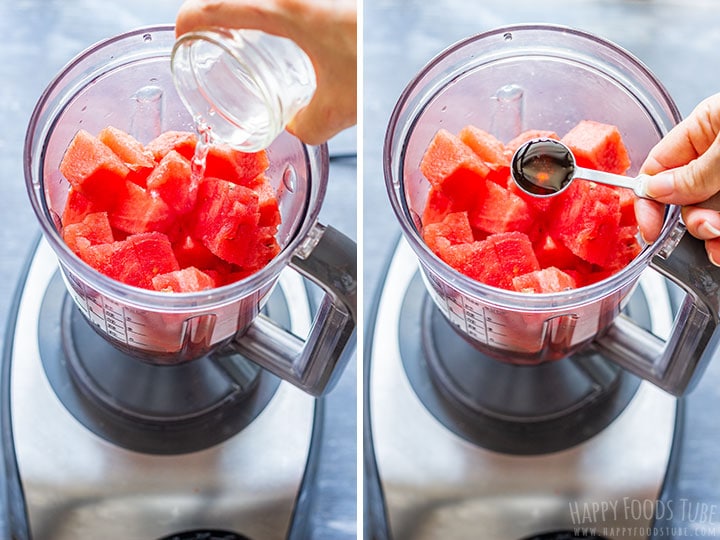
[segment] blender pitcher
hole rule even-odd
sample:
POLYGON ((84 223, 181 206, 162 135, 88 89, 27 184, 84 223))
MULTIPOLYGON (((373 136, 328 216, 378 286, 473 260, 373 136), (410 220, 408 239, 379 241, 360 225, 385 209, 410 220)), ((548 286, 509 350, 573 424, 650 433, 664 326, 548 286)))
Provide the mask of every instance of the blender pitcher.
POLYGON ((629 153, 634 175, 652 146, 681 119, 675 104, 653 74, 628 52, 600 38, 569 28, 545 25, 522 25, 492 30, 452 45, 425 66, 403 92, 391 116, 384 147, 384 170, 388 194, 407 241, 418 257, 421 273, 430 296, 456 331, 480 350, 502 361, 531 365, 559 359, 592 344, 609 359, 677 396, 694 385, 716 348, 719 303, 720 271, 709 263, 702 242, 690 237, 679 220, 679 208, 668 206, 660 238, 653 245, 645 245, 641 253, 622 271, 597 283, 570 291, 532 295, 502 290, 475 281, 447 266, 423 243, 421 217, 430 185, 420 172, 421 157, 438 129, 443 128, 455 133, 470 123, 506 142, 527 129, 551 130, 562 136, 580 120, 588 119, 618 126, 629 153), (667 343, 639 327, 621 313, 642 272, 651 266, 683 288, 687 294, 667 343))
POLYGON ((166 130, 194 131, 196 125, 175 91, 169 60, 175 39, 173 26, 160 26, 132 31, 96 44, 69 63, 43 93, 31 117, 25 144, 25 175, 30 199, 45 236, 58 258, 61 274, 74 302, 96 332, 118 348, 152 363, 171 364, 192 360, 226 345, 314 396, 326 392, 341 373, 354 343, 356 298, 356 244, 337 231, 316 222, 328 180, 327 146, 308 147, 285 131, 267 150, 270 166, 266 173, 276 191, 282 219, 277 238, 282 251, 260 271, 235 283, 202 292, 169 294, 135 288, 106 277, 81 261, 62 241, 59 216, 64 207, 69 185, 57 168, 72 137, 81 128, 95 134, 108 124, 128 132, 145 144, 166 130), (260 313, 279 275, 288 265, 320 286, 325 292, 308 336, 304 340, 284 330, 260 313))

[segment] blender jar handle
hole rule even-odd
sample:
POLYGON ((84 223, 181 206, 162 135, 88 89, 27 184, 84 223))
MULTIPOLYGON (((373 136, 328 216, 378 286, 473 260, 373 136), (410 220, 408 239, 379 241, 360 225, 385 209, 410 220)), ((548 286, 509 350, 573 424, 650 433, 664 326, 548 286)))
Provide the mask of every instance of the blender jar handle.
POLYGON ((308 336, 305 341, 290 333, 262 314, 257 317, 246 331, 232 343, 233 349, 278 376, 314 396, 322 395, 331 389, 341 374, 351 354, 355 337, 357 296, 356 243, 335 229, 317 224, 309 236, 314 243, 309 253, 302 252, 293 256, 290 266, 324 289, 324 296, 315 316, 308 336))
POLYGON ((667 343, 638 326, 625 316, 618 317, 603 336, 596 341, 597 348, 610 359, 628 370, 653 383, 675 396, 680 396, 694 387, 715 352, 720 335, 718 328, 720 309, 720 269, 710 263, 702 241, 691 236, 682 224, 677 224, 669 238, 670 246, 661 250, 653 259, 650 265, 686 291, 686 296, 675 318, 671 334, 667 343))

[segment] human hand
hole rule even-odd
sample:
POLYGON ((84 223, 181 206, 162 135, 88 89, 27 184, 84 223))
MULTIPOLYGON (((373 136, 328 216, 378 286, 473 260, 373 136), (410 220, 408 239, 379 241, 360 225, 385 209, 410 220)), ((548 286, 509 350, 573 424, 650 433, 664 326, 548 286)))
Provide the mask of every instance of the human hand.
POLYGON ((305 143, 313 145, 323 143, 342 130, 355 124, 357 119, 357 18, 355 0, 186 0, 179 10, 176 21, 176 36, 205 27, 248 28, 291 39, 310 57, 316 73, 317 89, 309 104, 295 115, 287 129, 305 143))
MULTIPOLYGON (((713 204, 720 191, 720 93, 703 100, 689 116, 672 129, 650 152, 641 168, 641 173, 651 175, 647 185, 647 194, 658 202, 680 205, 683 219, 690 234, 704 241, 708 257, 713 264, 720 265, 720 204, 713 204)), ((641 234, 646 241, 651 242, 656 240, 662 228, 664 212, 664 206, 648 199, 640 199, 634 204, 641 234)))

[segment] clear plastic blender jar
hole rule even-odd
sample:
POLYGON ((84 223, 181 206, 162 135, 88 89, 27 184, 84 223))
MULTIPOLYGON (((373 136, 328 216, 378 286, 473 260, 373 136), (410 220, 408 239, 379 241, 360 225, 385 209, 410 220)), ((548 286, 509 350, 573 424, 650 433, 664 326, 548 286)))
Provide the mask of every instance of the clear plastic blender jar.
POLYGON ((623 271, 593 285, 559 293, 531 295, 497 289, 472 280, 443 263, 423 242, 421 218, 430 186, 419 167, 424 151, 439 128, 456 133, 470 123, 506 142, 528 128, 550 130, 562 135, 584 118, 619 126, 632 162, 631 174, 636 173, 648 152, 680 118, 673 101, 651 72, 629 53, 601 38, 569 28, 544 25, 523 25, 493 30, 453 45, 428 63, 405 89, 392 114, 385 140, 384 163, 387 190, 405 237, 416 254, 429 295, 457 332, 479 349, 503 361, 530 365, 560 359, 592 343, 619 364, 675 394, 683 393, 703 370, 699 369, 714 351, 719 303, 715 283, 720 283, 719 271, 707 261, 702 243, 689 237, 679 222, 679 208, 668 207, 660 240, 646 247, 623 271), (636 326, 621 313, 640 275, 651 265, 688 291, 667 344, 636 326))
POLYGON ((282 250, 266 267, 241 281, 204 292, 168 294, 136 288, 110 279, 85 264, 62 242, 60 217, 70 186, 57 169, 70 140, 80 128, 96 134, 108 124, 127 131, 144 144, 166 130, 194 131, 196 125, 175 91, 170 66, 170 54, 176 39, 171 26, 139 29, 96 44, 69 63, 43 93, 31 117, 25 144, 25 175, 30 199, 46 239, 58 257, 61 272, 71 296, 92 327, 115 346, 150 363, 171 364, 195 359, 226 345, 313 395, 325 392, 341 372, 354 343, 356 293, 356 244, 339 232, 316 222, 328 180, 328 158, 326 146, 308 147, 287 133, 281 134, 267 150, 270 163, 267 173, 277 194, 282 220, 277 238, 282 250), (260 313, 281 271, 290 266, 319 285, 326 292, 306 340, 290 334, 260 313))

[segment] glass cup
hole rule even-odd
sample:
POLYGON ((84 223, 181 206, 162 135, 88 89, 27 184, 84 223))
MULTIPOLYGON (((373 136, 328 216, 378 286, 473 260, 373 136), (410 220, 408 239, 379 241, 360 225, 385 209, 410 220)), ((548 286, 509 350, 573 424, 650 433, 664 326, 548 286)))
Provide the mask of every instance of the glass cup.
POLYGON ((180 98, 199 124, 209 128, 210 139, 222 141, 241 150, 251 152, 266 148, 284 129, 293 116, 310 101, 316 87, 315 74, 311 61, 292 40, 267 34, 257 30, 215 28, 187 33, 179 37, 173 49, 171 62, 174 81, 180 98))

